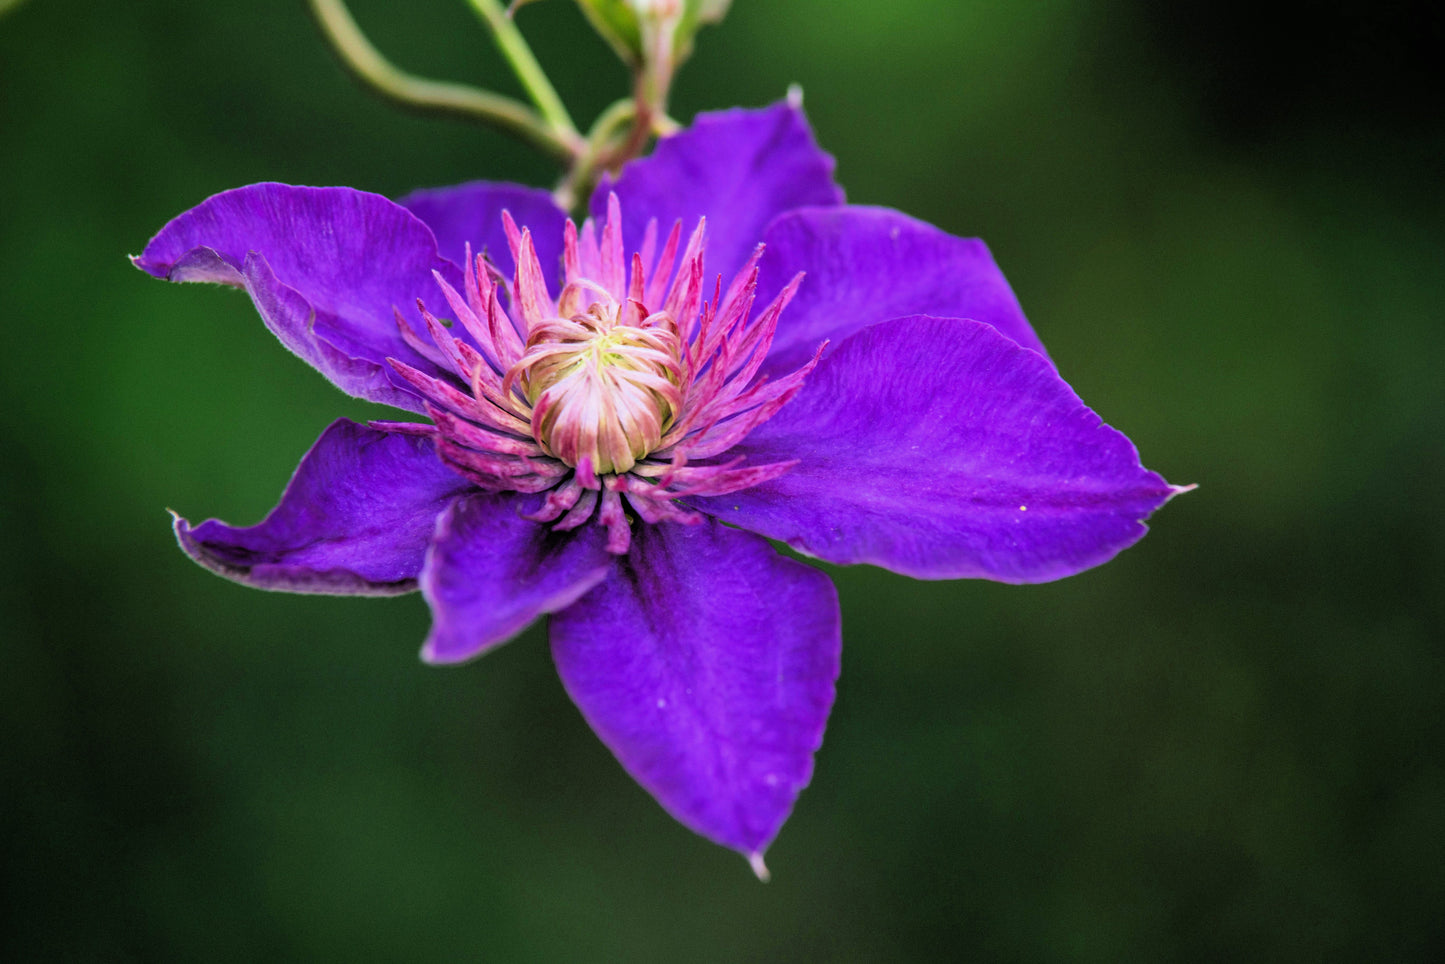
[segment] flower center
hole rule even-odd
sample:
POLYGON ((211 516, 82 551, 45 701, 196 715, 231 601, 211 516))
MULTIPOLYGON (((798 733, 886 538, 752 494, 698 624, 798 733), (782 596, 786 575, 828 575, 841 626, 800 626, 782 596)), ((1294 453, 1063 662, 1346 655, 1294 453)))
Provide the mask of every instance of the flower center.
POLYGON ((653 314, 631 325, 620 320, 618 306, 610 302, 597 302, 570 319, 556 318, 532 326, 523 355, 508 375, 516 378, 533 409, 531 427, 536 440, 550 454, 573 468, 586 458, 596 474, 624 474, 656 448, 682 404, 680 385, 683 379, 681 341, 675 324, 666 313, 653 314))

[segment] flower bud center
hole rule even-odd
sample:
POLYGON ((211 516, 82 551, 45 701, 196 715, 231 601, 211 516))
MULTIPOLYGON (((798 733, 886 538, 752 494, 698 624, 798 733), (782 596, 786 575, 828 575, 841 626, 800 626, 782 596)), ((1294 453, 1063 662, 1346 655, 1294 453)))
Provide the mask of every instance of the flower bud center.
POLYGON ((596 302, 584 313, 568 319, 559 318, 536 325, 529 334, 525 352, 514 370, 524 394, 533 407, 532 432, 546 452, 574 468, 586 457, 597 474, 624 473, 658 446, 681 404, 680 384, 682 377, 681 345, 675 325, 666 314, 651 315, 639 326, 619 324, 617 306, 596 302))

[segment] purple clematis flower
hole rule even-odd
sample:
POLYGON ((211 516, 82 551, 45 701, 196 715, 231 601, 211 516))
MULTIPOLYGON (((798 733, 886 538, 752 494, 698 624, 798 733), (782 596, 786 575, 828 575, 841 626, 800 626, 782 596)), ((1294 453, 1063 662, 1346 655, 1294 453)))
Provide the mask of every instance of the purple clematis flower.
POLYGON ((1144 519, 1180 490, 1142 467, 1133 444, 1087 408, 1058 375, 987 249, 890 210, 848 206, 798 109, 783 106, 708 114, 600 187, 580 231, 543 191, 479 182, 390 200, 356 190, 259 184, 219 194, 169 223, 134 262, 154 277, 243 287, 276 337, 350 395, 423 414, 426 422, 333 423, 304 458, 274 511, 253 527, 175 519, 180 546, 199 563, 241 584, 299 592, 386 594, 421 589, 435 617, 422 657, 440 664, 472 659, 549 613, 553 657, 568 693, 623 766, 684 825, 751 858, 756 868, 810 777, 839 674, 840 618, 835 591, 825 574, 773 551, 768 538, 834 564, 869 563, 922 579, 978 577, 1019 584, 1057 579, 1104 562, 1145 534, 1144 519))

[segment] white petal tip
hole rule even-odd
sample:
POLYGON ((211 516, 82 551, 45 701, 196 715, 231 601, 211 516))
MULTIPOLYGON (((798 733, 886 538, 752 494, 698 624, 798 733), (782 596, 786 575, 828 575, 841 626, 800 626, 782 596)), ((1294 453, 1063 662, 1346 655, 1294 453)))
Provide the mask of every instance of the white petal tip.
POLYGON ((747 859, 752 870, 760 882, 767 883, 770 879, 770 873, 765 863, 761 853, 754 853, 749 855, 747 859))

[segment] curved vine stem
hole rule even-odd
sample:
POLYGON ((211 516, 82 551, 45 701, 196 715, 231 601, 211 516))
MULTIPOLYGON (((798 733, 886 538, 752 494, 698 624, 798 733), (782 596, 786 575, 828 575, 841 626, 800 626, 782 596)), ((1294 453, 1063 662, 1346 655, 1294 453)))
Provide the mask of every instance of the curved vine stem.
POLYGON ((575 142, 582 138, 574 122, 512 19, 498 0, 468 0, 469 4, 489 28, 497 45, 541 114, 561 138, 575 142))
MULTIPOLYGON (((342 0, 308 0, 309 6, 322 31, 350 72, 379 94, 413 109, 456 116, 482 122, 518 135, 555 157, 570 163, 577 157, 580 136, 562 110, 563 126, 514 99, 462 84, 434 81, 412 75, 393 65, 366 38, 342 0)), ((541 77, 548 91, 552 87, 541 77)), ((469 0, 475 4, 487 0, 469 0)))
MULTIPOLYGON (((601 171, 618 171, 627 161, 641 154, 653 136, 671 133, 678 125, 664 111, 668 74, 653 76, 639 67, 634 70, 634 96, 613 103, 599 115, 584 138, 500 0, 466 0, 485 24, 534 105, 464 84, 436 81, 412 75, 395 66, 368 40, 346 6, 346 0, 306 0, 320 28, 348 71, 372 90, 397 103, 421 111, 451 115, 485 123, 525 139, 563 163, 568 171, 553 193, 560 207, 570 210, 595 183, 601 171)), ((0 10, 8 3, 19 0, 0 0, 0 10)))

